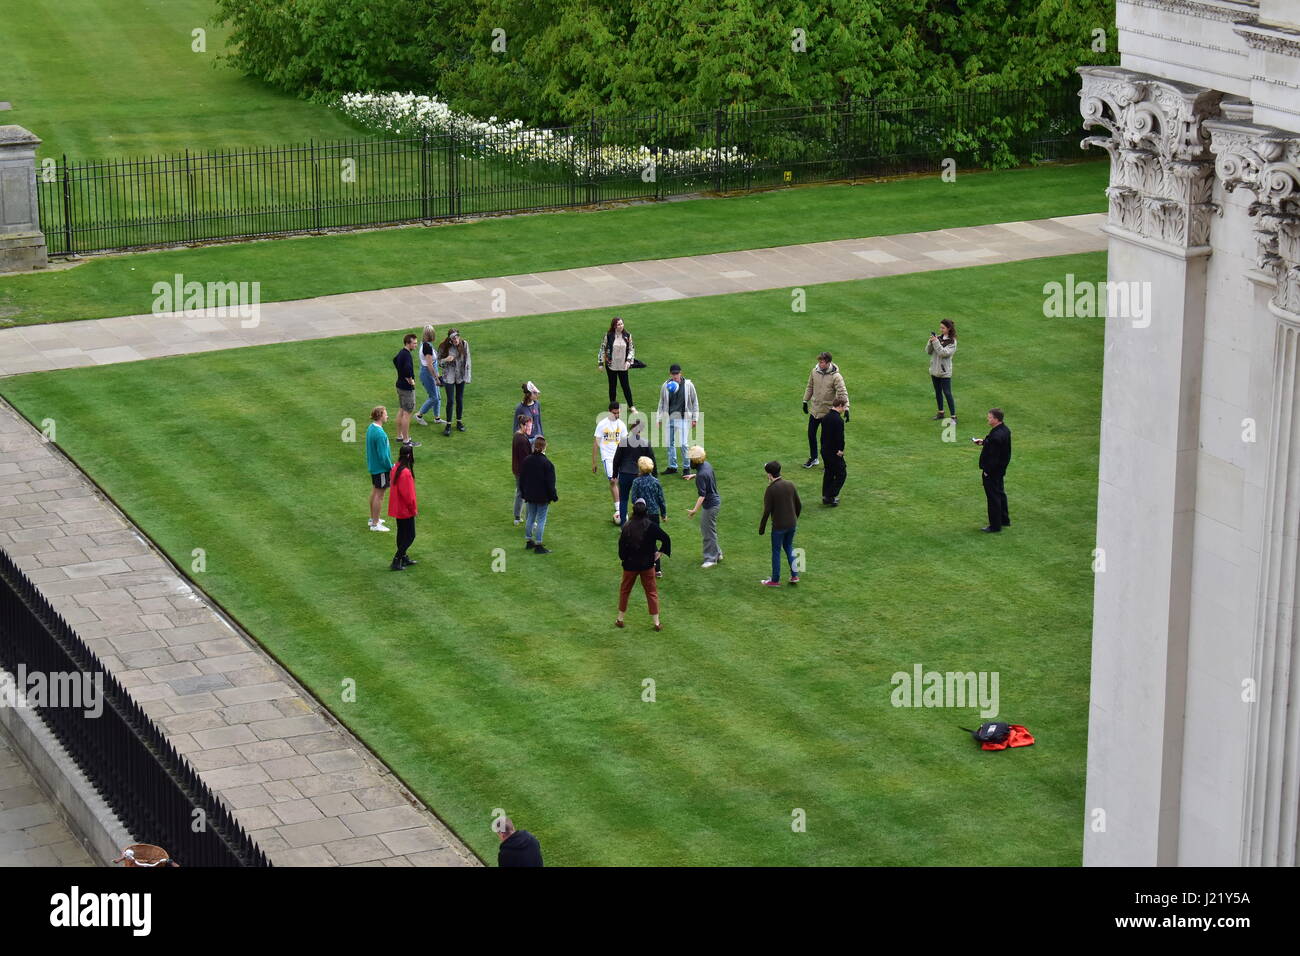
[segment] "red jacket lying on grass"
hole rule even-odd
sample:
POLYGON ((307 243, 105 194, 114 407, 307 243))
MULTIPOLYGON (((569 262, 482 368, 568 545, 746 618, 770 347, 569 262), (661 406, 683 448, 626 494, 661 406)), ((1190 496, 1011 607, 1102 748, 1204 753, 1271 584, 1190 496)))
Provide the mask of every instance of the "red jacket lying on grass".
POLYGON ((414 517, 418 512, 413 474, 409 468, 403 468, 399 465, 394 465, 390 477, 391 490, 389 495, 388 516, 399 519, 414 517))

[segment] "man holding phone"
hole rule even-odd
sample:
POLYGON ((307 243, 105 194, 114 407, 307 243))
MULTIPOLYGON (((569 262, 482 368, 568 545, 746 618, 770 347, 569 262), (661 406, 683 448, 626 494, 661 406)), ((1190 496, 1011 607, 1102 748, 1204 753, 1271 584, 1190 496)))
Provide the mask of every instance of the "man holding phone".
POLYGON ((1010 525, 1007 497, 1004 488, 1004 477, 1012 455, 1011 431, 1004 423, 1004 414, 1001 408, 992 408, 987 414, 987 421, 991 429, 985 439, 972 438, 972 442, 981 446, 980 464, 987 503, 988 525, 980 529, 987 533, 999 533, 1004 525, 1010 525))

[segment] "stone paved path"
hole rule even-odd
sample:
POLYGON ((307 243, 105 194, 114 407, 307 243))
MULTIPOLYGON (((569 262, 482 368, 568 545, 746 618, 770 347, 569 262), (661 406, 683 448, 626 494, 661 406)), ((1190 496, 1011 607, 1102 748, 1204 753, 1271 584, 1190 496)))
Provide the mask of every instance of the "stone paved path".
POLYGON ((48 867, 52 866, 89 867, 96 865, 63 822, 57 809, 38 786, 13 750, 6 731, 0 727, 0 867, 48 867))
MULTIPOLYGON (((813 284, 1104 250, 1103 213, 1024 222, 1013 222, 919 233, 835 241, 670 259, 624 263, 526 275, 481 278, 337 295, 261 305, 256 327, 243 329, 240 317, 139 315, 0 330, 0 377, 25 372, 132 361, 177 354, 369 332, 418 329, 428 322, 440 326, 508 315, 531 315, 567 310, 616 307, 645 302, 813 284), (494 311, 494 290, 504 290, 505 311, 494 311)), ((141 256, 141 308, 153 304, 152 283, 173 278, 148 273, 148 256, 141 256)))
MULTIPOLYGON (((276 865, 476 865, 478 860, 367 751, 253 642, 212 609, 91 483, 6 403, 0 402, 0 543, 199 772, 276 865)), ((7 810, 0 810, 0 866, 8 852, 3 831, 7 810)), ((27 814, 35 822, 42 810, 33 807, 27 814)), ((29 819, 14 809, 14 821, 29 819)))
MULTIPOLYGON (((91 483, 6 404, 0 401, 0 543, 154 718, 277 865, 477 865, 477 859, 247 636, 232 627, 149 545, 91 483)), ((463 280, 263 305, 257 327, 244 329, 240 317, 143 315, 0 330, 0 376, 254 345, 495 318, 493 290, 505 289, 507 315, 535 314, 793 286, 1104 250, 1100 214, 583 268, 549 273, 463 280)))

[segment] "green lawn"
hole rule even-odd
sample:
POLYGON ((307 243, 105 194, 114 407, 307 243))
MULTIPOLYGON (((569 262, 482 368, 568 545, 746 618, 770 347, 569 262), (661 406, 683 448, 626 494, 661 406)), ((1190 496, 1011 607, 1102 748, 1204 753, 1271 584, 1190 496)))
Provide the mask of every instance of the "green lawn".
POLYGON ((202 281, 260 281, 263 302, 414 284, 571 268, 592 265, 1097 212, 1104 212, 1108 167, 1103 162, 1074 165, 960 175, 950 184, 932 176, 878 184, 820 186, 716 199, 660 203, 589 212, 571 211, 487 220, 429 228, 398 229, 97 258, 69 270, 0 277, 0 327, 150 312, 154 283, 180 274, 202 281))
POLYGON ((788 290, 658 303, 622 309, 650 369, 633 375, 637 398, 647 408, 669 362, 681 361, 698 386, 722 496, 722 566, 700 570, 698 526, 683 515, 694 495, 667 478, 674 552, 662 581, 664 632, 652 632, 642 602, 632 604, 627 630, 612 628, 619 571, 607 492, 590 472, 590 434, 606 396, 590 345, 608 314, 576 313, 476 323, 469 332, 476 360, 465 435, 420 430, 416 477, 422 506, 413 571, 390 573, 392 538, 367 532, 363 445, 340 442, 341 422, 393 401, 390 359, 400 340, 396 333, 325 340, 4 379, 0 391, 31 420, 57 419, 60 444, 184 568, 194 547, 207 550, 207 570, 195 578, 482 855, 493 860, 492 809, 501 807, 539 836, 550 864, 1078 864, 1082 834, 1102 323, 1082 320, 1043 327, 1041 286, 1066 274, 1104 280, 1104 253, 810 287, 806 314, 791 314, 788 290), (511 523, 507 420, 524 377, 539 382, 560 493, 545 534, 553 555, 532 556, 511 523), (980 721, 974 710, 892 708, 890 676, 920 666, 937 671, 997 671, 1002 719, 1028 724, 1040 743, 1026 750, 984 754, 958 728, 980 721), (807 455, 799 397, 814 355, 833 350, 853 396, 848 481, 839 510, 818 506, 820 474, 796 467, 807 455), (756 535, 766 458, 784 461, 807 505, 796 540, 808 562, 799 586, 764 590, 769 540, 756 535), (1003 404, 1016 441, 1008 487, 1015 526, 999 537, 980 534, 984 502, 970 436, 985 433, 982 410, 1003 404), (926 334, 942 316, 955 316, 961 336, 954 384, 962 421, 953 444, 940 440, 923 350, 926 334), (357 680, 357 702, 339 702, 344 679, 357 680), (807 812, 807 833, 791 832, 793 809, 807 812), (656 681, 657 703, 641 702, 643 679, 656 681), (492 571, 496 548, 508 556, 505 572, 492 571))
POLYGON ((0 20, 0 50, 4 51, 0 98, 13 102, 13 110, 0 116, 0 122, 22 125, 44 140, 38 155, 83 161, 238 146, 256 146, 360 136, 359 128, 328 107, 303 101, 246 78, 216 57, 224 50, 225 30, 214 29, 209 21, 215 8, 210 0, 29 0, 7 4, 0 20), (206 29, 206 52, 192 51, 194 29, 206 29))

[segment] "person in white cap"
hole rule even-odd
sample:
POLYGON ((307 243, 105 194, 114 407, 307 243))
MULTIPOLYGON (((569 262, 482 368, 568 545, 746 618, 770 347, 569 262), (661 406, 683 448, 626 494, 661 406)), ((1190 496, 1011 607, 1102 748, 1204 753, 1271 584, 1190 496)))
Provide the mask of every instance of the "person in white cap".
POLYGON ((538 397, 541 392, 531 380, 521 384, 523 399, 516 407, 512 421, 512 431, 517 430, 517 423, 520 415, 525 415, 532 420, 532 438, 543 437, 541 413, 538 397))

